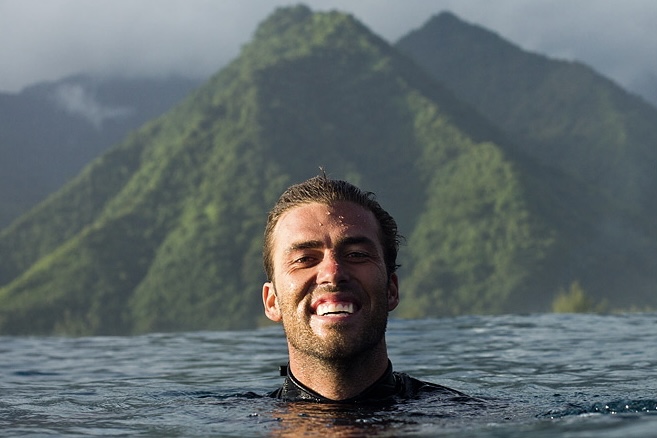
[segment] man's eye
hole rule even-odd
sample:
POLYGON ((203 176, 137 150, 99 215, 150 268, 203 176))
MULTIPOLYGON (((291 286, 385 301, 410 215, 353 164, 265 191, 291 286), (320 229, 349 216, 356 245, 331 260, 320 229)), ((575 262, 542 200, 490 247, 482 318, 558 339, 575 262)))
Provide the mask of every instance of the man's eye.
POLYGON ((306 264, 311 263, 314 261, 314 257, 308 256, 303 256, 294 260, 294 263, 297 264, 306 264))
POLYGON ((354 251, 347 254, 347 258, 352 259, 361 259, 369 257, 369 254, 365 252, 354 251))

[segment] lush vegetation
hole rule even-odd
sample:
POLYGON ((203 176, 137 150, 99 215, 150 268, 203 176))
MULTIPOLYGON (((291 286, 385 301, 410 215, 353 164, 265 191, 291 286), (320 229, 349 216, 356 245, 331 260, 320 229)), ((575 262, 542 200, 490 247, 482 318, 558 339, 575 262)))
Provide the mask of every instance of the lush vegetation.
POLYGON ((472 105, 507 134, 516 157, 523 156, 540 165, 531 172, 541 175, 538 187, 530 182, 532 192, 541 191, 552 201, 535 206, 561 236, 555 268, 563 287, 577 280, 586 290, 595 291, 596 299, 607 299, 613 307, 627 307, 628 303, 654 302, 657 285, 657 250, 657 204, 653 201, 657 196, 657 110, 581 63, 554 60, 522 50, 483 28, 465 23, 450 13, 442 13, 432 18, 421 28, 403 37, 396 45, 460 98, 472 105))
POLYGON ((607 309, 606 301, 596 302, 583 290, 579 282, 575 281, 570 286, 569 290, 561 289, 553 301, 552 306, 552 311, 556 313, 604 313, 607 309))
MULTIPOLYGON (((547 310, 560 289, 578 279, 592 278, 620 259, 597 257, 592 247, 581 244, 598 235, 587 228, 600 213, 619 214, 615 204, 605 204, 606 194, 559 168, 546 166, 521 150, 502 133, 405 57, 350 16, 338 13, 315 13, 302 6, 278 10, 263 22, 240 56, 173 110, 141 128, 87 167, 76 179, 0 234, 0 333, 124 334, 157 331, 241 328, 263 323, 260 294, 263 277, 260 257, 264 220, 268 209, 288 184, 313 176, 323 165, 333 177, 346 178, 379 195, 379 200, 393 213, 408 241, 401 254, 402 305, 397 314, 406 317, 547 310)), ((634 259, 623 260, 641 279, 654 278, 655 255, 636 264, 634 259)), ((638 234, 636 245, 648 254, 653 246, 638 234)), ((609 283, 610 294, 622 286, 609 283)), ((654 297, 644 297, 644 303, 654 304, 654 297)))

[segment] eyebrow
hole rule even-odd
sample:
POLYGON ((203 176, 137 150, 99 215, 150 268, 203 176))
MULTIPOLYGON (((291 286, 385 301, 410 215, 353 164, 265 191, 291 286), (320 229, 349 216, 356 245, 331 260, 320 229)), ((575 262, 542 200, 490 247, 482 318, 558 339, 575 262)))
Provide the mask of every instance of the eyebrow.
POLYGON ((313 249, 318 248, 323 246, 323 242, 318 240, 311 240, 309 241, 305 241, 293 243, 287 248, 285 252, 289 253, 300 250, 309 249, 313 249))
MULTIPOLYGON (((342 247, 352 245, 356 245, 363 244, 371 246, 376 247, 376 243, 371 239, 367 237, 363 236, 350 236, 352 237, 347 237, 338 241, 335 247, 342 247)), ((320 240, 310 240, 308 241, 304 241, 293 243, 287 248, 285 252, 289 254, 295 251, 307 249, 313 249, 320 248, 324 246, 324 242, 320 240)))
POLYGON ((364 236, 355 236, 351 237, 347 237, 338 242, 338 245, 342 246, 355 245, 363 244, 372 246, 376 248, 376 242, 369 238, 364 236))

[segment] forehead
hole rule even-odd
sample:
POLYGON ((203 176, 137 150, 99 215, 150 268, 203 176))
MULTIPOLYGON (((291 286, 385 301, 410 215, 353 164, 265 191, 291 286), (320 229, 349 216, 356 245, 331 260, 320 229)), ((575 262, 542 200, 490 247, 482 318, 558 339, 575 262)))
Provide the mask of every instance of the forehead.
POLYGON ((274 246, 286 245, 295 241, 310 239, 316 240, 321 238, 363 236, 375 241, 379 241, 379 226, 373 213, 360 205, 347 201, 339 201, 329 205, 318 203, 303 204, 286 211, 280 218, 273 231, 274 246))

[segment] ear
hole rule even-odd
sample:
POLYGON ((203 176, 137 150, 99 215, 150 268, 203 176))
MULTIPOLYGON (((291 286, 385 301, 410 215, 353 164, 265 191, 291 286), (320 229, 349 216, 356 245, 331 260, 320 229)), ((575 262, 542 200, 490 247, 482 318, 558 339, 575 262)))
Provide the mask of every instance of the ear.
POLYGON ((399 282, 397 274, 393 273, 390 277, 388 284, 388 289, 387 293, 388 297, 388 310, 391 311, 397 307, 399 303, 399 282))
POLYGON ((275 322, 281 322, 281 314, 276 295, 276 291, 272 282, 267 282, 263 284, 262 295, 263 299, 264 311, 265 315, 271 320, 275 322))

